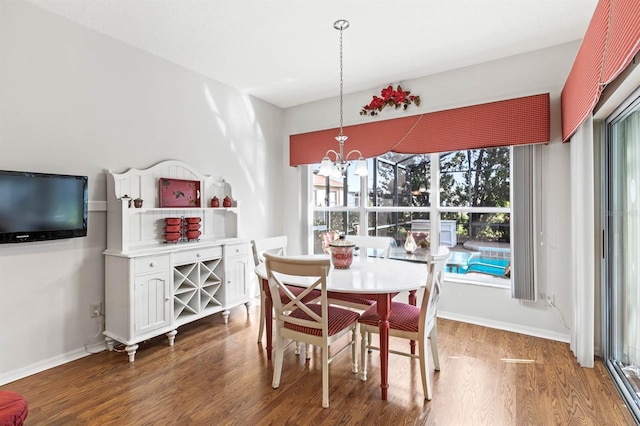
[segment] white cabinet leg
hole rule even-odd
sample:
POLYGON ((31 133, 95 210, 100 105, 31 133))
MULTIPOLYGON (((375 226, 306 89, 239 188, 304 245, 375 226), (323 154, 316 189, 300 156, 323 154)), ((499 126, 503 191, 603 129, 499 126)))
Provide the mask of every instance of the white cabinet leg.
POLYGON ((250 309, 252 305, 252 301, 250 300, 246 302, 245 305, 247 313, 247 316, 250 316, 250 309))
POLYGON ((228 323, 228 319, 230 315, 230 310, 224 310, 222 313, 222 314, 224 321, 225 325, 226 324, 228 323))
POLYGON ((106 345, 109 351, 113 351, 115 347, 115 340, 109 337, 105 336, 105 339, 106 345))
POLYGON ((134 362, 136 352, 139 346, 138 344, 133 344, 135 345, 127 345, 125 348, 126 353, 127 353, 129 358, 129 362, 134 362))
POLYGON ((169 341, 169 346, 173 346, 174 345, 175 337, 177 333, 177 330, 173 330, 167 333, 166 334, 166 335, 169 341))

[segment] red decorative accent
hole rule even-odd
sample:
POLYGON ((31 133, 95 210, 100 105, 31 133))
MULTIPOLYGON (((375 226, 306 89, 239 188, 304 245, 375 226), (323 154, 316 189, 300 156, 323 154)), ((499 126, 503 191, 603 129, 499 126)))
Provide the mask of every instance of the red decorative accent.
POLYGON ((593 111, 605 86, 616 78, 629 64, 640 48, 640 3, 636 0, 600 0, 596 8, 562 92, 561 98, 562 112, 562 138, 566 142, 593 111))
POLYGON ((220 205, 219 199, 215 196, 214 196, 211 201, 211 207, 219 207, 220 205))
MULTIPOLYGON (((423 114, 344 127, 344 132, 348 137, 348 149, 359 149, 365 157, 370 158, 378 156, 390 151, 401 153, 424 153, 445 152, 457 150, 550 142, 550 116, 549 93, 423 114)), ((293 166, 318 163, 328 149, 335 149, 335 139, 338 129, 335 128, 290 136, 290 164, 293 166)))
POLYGON ((201 234, 202 233, 198 230, 188 230, 186 233, 187 239, 190 240, 198 239, 201 234))
POLYGON ((230 198, 228 196, 224 198, 223 203, 223 207, 225 207, 227 208, 232 206, 232 202, 230 198))
POLYGON ((160 207, 201 207, 200 192, 201 185, 200 181, 184 180, 165 178, 159 178, 160 203, 160 207))
POLYGON ((395 90, 390 84, 387 88, 381 90, 381 97, 375 96, 369 104, 364 106, 360 112, 361 115, 368 115, 375 116, 386 107, 391 107, 392 106, 396 109, 401 107, 405 111, 413 102, 416 106, 420 106, 420 96, 410 95, 411 91, 404 91, 399 84, 395 90))
POLYGON ((2 390, 0 393, 0 425, 15 425, 19 426, 23 424, 28 414, 28 404, 25 398, 15 392, 2 390))
POLYGON ((165 240, 169 242, 172 242, 180 240, 181 234, 180 232, 168 232, 164 234, 165 236, 165 240))

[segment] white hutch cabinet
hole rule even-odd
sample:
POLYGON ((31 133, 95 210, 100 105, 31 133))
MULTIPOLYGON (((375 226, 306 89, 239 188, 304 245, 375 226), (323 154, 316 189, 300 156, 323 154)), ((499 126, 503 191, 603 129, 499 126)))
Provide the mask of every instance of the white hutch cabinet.
POLYGON ((249 285, 249 241, 237 238, 237 202, 233 202, 231 207, 222 207, 224 198, 232 195, 228 184, 199 173, 188 165, 178 161, 164 161, 144 170, 131 169, 124 173, 107 172, 107 249, 105 253, 105 336, 108 348, 113 351, 116 343, 124 344, 130 363, 134 361, 139 342, 165 333, 172 346, 179 326, 221 311, 226 323, 232 307, 246 304, 248 315, 251 296, 249 285), (165 218, 200 217, 200 237, 191 241, 183 238, 176 242, 165 242, 165 218), (163 194, 160 184, 160 178, 193 182, 196 189, 187 196, 191 205, 160 207, 163 194), (208 207, 213 196, 219 197, 221 207, 208 207), (143 200, 142 207, 136 208, 130 200, 138 198, 143 200))

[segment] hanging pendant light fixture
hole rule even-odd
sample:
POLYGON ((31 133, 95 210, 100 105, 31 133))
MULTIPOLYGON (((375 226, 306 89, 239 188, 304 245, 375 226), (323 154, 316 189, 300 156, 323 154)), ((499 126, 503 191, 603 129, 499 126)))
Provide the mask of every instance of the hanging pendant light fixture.
POLYGON ((344 145, 348 137, 343 134, 343 45, 342 41, 343 37, 343 31, 349 27, 349 21, 341 19, 334 22, 334 28, 340 31, 340 95, 339 99, 340 105, 340 121, 339 134, 335 138, 339 145, 339 152, 332 150, 327 151, 321 162, 321 166, 318 175, 323 176, 335 176, 338 174, 344 178, 346 170, 349 165, 348 159, 353 153, 358 156, 354 173, 360 176, 364 176, 368 175, 367 163, 362 154, 359 150, 352 150, 345 157, 344 152, 344 145), (331 162, 330 155, 335 155, 335 161, 331 162))

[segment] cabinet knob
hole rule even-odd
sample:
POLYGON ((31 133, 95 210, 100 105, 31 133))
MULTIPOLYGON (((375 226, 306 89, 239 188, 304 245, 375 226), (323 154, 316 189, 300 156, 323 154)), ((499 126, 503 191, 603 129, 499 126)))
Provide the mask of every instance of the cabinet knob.
POLYGON ((197 253, 196 256, 198 258, 202 257, 201 256, 200 253, 197 253))
POLYGON ((149 265, 150 267, 154 267, 155 266, 155 262, 150 262, 149 265))

